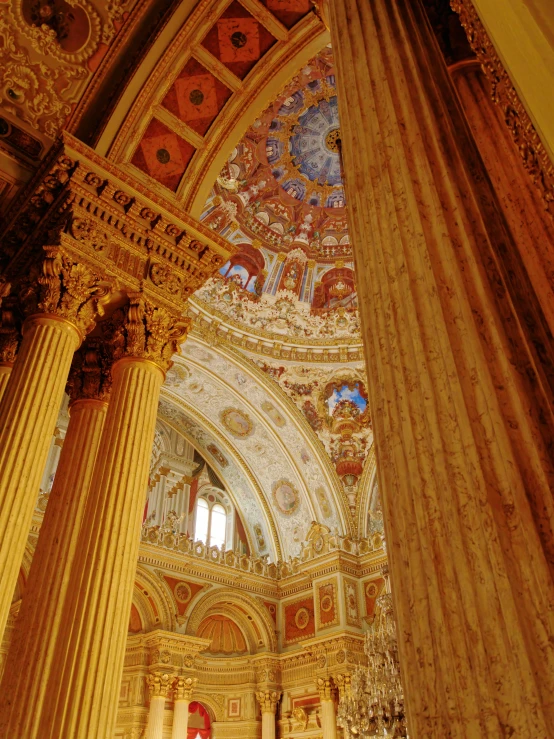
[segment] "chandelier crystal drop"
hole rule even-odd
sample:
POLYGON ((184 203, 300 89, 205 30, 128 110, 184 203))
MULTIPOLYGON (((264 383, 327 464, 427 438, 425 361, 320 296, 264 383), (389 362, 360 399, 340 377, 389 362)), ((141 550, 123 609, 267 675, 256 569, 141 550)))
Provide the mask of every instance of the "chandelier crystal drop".
POLYGON ((385 589, 376 602, 376 616, 365 638, 364 650, 367 657, 367 665, 357 667, 353 674, 342 678, 339 704, 336 723, 344 729, 345 739, 364 739, 368 737, 403 737, 409 739, 404 704, 404 694, 401 680, 395 619, 387 565, 382 568, 382 573, 385 580, 385 589))

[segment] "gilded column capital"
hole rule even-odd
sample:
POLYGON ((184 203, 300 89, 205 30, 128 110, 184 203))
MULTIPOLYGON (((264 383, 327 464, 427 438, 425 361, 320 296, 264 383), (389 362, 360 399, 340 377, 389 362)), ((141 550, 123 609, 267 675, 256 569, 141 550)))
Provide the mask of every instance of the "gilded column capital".
POLYGON ((71 255, 62 246, 43 246, 41 264, 34 267, 30 275, 22 280, 19 291, 23 313, 28 317, 38 314, 46 314, 55 316, 75 325, 80 332, 85 335, 94 327, 96 318, 103 315, 104 307, 111 297, 110 285, 106 281, 105 277, 71 255))
POLYGON ((140 293, 130 293, 128 305, 116 311, 112 317, 102 328, 107 334, 111 333, 112 338, 114 362, 124 358, 141 358, 155 363, 165 372, 172 365, 171 357, 180 351, 180 344, 186 336, 191 326, 191 319, 172 315, 163 308, 155 306, 140 293))
POLYGON ((111 344, 98 337, 89 337, 75 354, 68 379, 66 390, 72 402, 81 399, 92 399, 104 401, 108 400, 112 382, 111 369, 113 361, 113 353, 111 344))
POLYGON ((338 689, 340 698, 346 697, 350 694, 351 688, 351 675, 347 673, 343 674, 339 674, 334 676, 334 681, 338 689))
POLYGON ((193 693, 198 681, 197 677, 191 677, 177 676, 172 683, 172 687, 174 694, 174 700, 192 700, 193 693))
POLYGON ((164 673, 159 671, 155 671, 148 674, 146 678, 150 697, 151 700, 154 697, 160 697, 167 698, 172 686, 173 676, 169 673, 164 673))
POLYGON ((270 713, 275 714, 277 704, 281 696, 281 691, 276 691, 267 690, 265 691, 256 691, 256 698, 260 705, 262 713, 270 713))
POLYGON ((321 701, 326 700, 334 700, 335 686, 332 678, 326 677, 328 678, 318 677, 315 681, 316 687, 318 690, 321 701))
POLYGON ((1 296, 2 285, 0 283, 0 363, 5 364, 12 364, 14 363, 21 340, 21 317, 19 311, 19 302, 16 296, 8 295, 1 296))

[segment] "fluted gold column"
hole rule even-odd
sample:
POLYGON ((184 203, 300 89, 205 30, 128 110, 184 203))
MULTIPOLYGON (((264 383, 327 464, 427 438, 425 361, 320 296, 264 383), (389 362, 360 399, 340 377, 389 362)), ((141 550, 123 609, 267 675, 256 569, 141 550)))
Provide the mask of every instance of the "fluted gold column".
POLYGON ((0 362, 0 402, 2 398, 13 367, 13 364, 10 362, 0 362))
POLYGON ((147 675, 147 681, 150 697, 150 703, 148 719, 145 735, 145 739, 163 739, 163 726, 165 707, 165 703, 171 687, 172 681, 172 677, 169 673, 154 672, 147 675))
POLYGON ((550 737, 554 723, 554 539, 551 350, 537 298, 524 272, 419 0, 330 0, 330 22, 337 73, 346 190, 368 374, 369 404, 372 414, 410 732, 410 737, 550 737))
POLYGON ((92 302, 101 279, 85 267, 73 263, 59 247, 46 247, 41 273, 27 291, 25 302, 31 315, 25 320, 22 330, 23 338, 0 405, 0 634, 4 629, 21 562, 51 438, 54 431, 72 358, 94 318, 92 302))
POLYGON ((554 218, 548 214, 538 190, 525 170, 521 155, 503 118, 501 108, 493 101, 489 84, 478 62, 474 60, 460 63, 449 69, 461 100, 463 108, 501 206, 530 279, 540 300, 542 309, 548 321, 550 329, 554 335, 554 218))
POLYGON ((335 704, 335 692, 333 683, 330 678, 320 678, 316 678, 316 687, 319 693, 321 706, 321 726, 323 739, 336 739, 337 731, 335 704))
POLYGON ((282 694, 277 691, 266 690, 266 691, 256 691, 256 698, 259 702, 262 716, 262 739, 275 739, 276 733, 276 728, 275 717, 277 705, 282 694))
POLYGON ((28 734, 26 739, 111 739, 114 730, 140 536, 140 529, 161 384, 164 378, 164 372, 183 335, 184 324, 173 321, 163 310, 154 308, 139 296, 133 296, 124 316, 117 314, 109 324, 117 323, 114 340, 115 350, 110 401, 89 494, 85 506, 79 543, 70 578, 65 601, 59 605, 60 628, 52 652, 52 669, 40 678, 46 683, 42 703, 34 707, 37 713, 36 730, 28 734))
POLYGON ((10 297, 11 284, 7 283, 0 279, 0 402, 2 398, 9 378, 11 373, 17 352, 21 337, 18 328, 18 322, 16 317, 17 311, 17 302, 12 295, 10 297))
POLYGON ((61 627, 59 605, 65 602, 71 571, 80 539, 80 530, 87 496, 107 411, 107 401, 111 380, 108 354, 97 339, 87 340, 75 356, 71 370, 68 391, 72 400, 70 404, 70 420, 30 571, 12 638, 0 687, 0 736, 31 736, 37 732, 37 723, 41 713, 34 709, 42 704, 46 681, 35 677, 49 675, 52 669, 53 649, 61 627))
POLYGON ((197 682, 197 678, 180 676, 176 678, 173 685, 174 705, 172 732, 171 739, 187 739, 187 735, 189 711, 189 706, 192 699, 193 691, 197 682))

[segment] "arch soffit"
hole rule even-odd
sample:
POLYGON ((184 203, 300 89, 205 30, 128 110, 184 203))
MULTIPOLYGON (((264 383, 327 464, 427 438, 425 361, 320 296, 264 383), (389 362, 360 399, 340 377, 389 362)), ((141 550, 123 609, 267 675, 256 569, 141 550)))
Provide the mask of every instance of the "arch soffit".
POLYGON ((163 387, 161 397, 173 409, 170 416, 164 405, 160 406, 161 417, 165 423, 187 439, 215 469, 226 488, 227 493, 238 511, 245 526, 252 552, 269 555, 275 561, 283 558, 283 546, 282 539, 273 514, 255 477, 244 459, 237 450, 219 431, 209 420, 198 413, 196 408, 163 387), (256 545, 257 539, 252 527, 257 522, 249 517, 242 504, 236 496, 228 475, 206 447, 210 440, 214 440, 231 460, 242 481, 257 504, 264 527, 263 531, 268 542, 268 551, 260 551, 260 547, 256 545), (198 437, 192 430, 198 428, 198 437))
POLYGON ((199 629, 204 620, 212 616, 223 616, 234 622, 235 626, 239 629, 245 641, 249 654, 255 654, 259 648, 258 641, 258 636, 252 624, 241 610, 239 611, 231 606, 218 604, 209 610, 204 616, 198 627, 199 629))
POLYGON ((164 118, 164 123, 195 147, 196 152, 176 192, 176 197, 195 218, 199 217, 212 187, 228 156, 256 117, 276 96, 295 73, 330 41, 330 35, 323 22, 314 12, 310 12, 288 31, 262 3, 248 3, 248 10, 276 38, 276 42, 259 60, 242 81, 202 46, 201 42, 208 31, 229 4, 228 0, 202 0, 193 8, 194 0, 182 0, 133 75, 110 118, 96 147, 97 152, 131 171, 135 177, 150 186, 155 181, 129 162, 142 135, 154 114, 164 118), (187 61, 193 56, 231 90, 231 96, 203 137, 178 119, 165 114, 160 104, 187 61))
MULTIPOLYGON (((299 484, 308 508, 310 520, 319 520, 322 516, 314 491, 320 487, 332 498, 333 518, 325 522, 347 533, 351 531, 352 521, 349 515, 347 502, 330 459, 322 444, 294 404, 264 373, 249 362, 245 362, 242 355, 229 352, 225 348, 208 346, 199 340, 190 340, 184 347, 184 356, 175 362, 193 370, 187 381, 192 379, 192 385, 202 387, 202 376, 207 377, 209 385, 213 379, 228 398, 227 407, 244 407, 248 415, 261 427, 284 461, 282 477, 286 478, 288 474, 299 484), (278 429, 262 407, 269 397, 274 402, 285 423, 278 429), (311 453, 309 464, 302 460, 302 448, 307 446, 311 453), (205 361, 208 356, 215 360, 205 361)), ((272 485, 262 477, 267 472, 263 458, 257 459, 250 443, 245 444, 243 439, 232 440, 229 433, 225 431, 224 436, 246 456, 250 468, 257 471, 259 485, 273 509, 272 485)), ((205 418, 214 418, 213 410, 207 408, 207 404, 215 402, 211 397, 200 392, 194 395, 195 407, 205 418)), ((179 398, 189 394, 188 388, 183 385, 171 388, 179 398)), ((280 520, 281 514, 274 512, 280 520)))
MULTIPOLYGON (((227 602, 253 617, 260 631, 264 643, 263 647, 258 647, 256 638, 254 651, 262 650, 277 652, 277 641, 275 633, 275 627, 271 617, 263 605, 259 603, 250 596, 246 594, 225 588, 217 588, 201 598, 191 611, 185 630, 186 635, 194 636, 200 624, 209 613, 226 613, 221 610, 222 602, 227 602)), ((249 624, 249 634, 255 634, 254 628, 249 624)), ((234 619, 239 615, 234 611, 234 619)))
POLYGON ((135 583, 133 595, 133 602, 137 608, 143 624, 143 631, 147 632, 155 628, 159 628, 169 631, 175 630, 177 626, 174 614, 174 607, 173 600, 165 581, 148 570, 139 560, 135 577, 135 583), (157 609, 159 620, 156 620, 155 609, 157 609), (149 597, 154 601, 155 606, 153 607, 149 597), (148 596, 146 596, 141 588, 148 592, 148 596))
POLYGON ((327 480, 335 508, 340 517, 340 521, 342 528, 341 533, 352 536, 352 518, 347 499, 334 466, 322 442, 313 430, 300 410, 290 397, 253 362, 245 362, 245 356, 237 349, 233 347, 223 346, 218 350, 237 365, 241 370, 255 379, 268 393, 281 408, 286 410, 288 416, 296 426, 303 439, 320 466, 327 480))

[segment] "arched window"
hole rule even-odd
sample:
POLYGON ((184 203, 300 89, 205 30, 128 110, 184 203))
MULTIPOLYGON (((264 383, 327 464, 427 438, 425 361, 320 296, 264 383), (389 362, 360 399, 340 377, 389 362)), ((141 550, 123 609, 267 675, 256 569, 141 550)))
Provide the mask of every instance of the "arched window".
POLYGON ((208 502, 203 498, 199 498, 197 502, 196 510, 195 533, 195 540, 199 540, 205 543, 207 542, 209 527, 209 509, 208 502))
POLYGON ((201 541, 209 546, 216 546, 220 548, 226 543, 227 521, 227 513, 223 505, 216 503, 211 506, 205 498, 199 497, 196 506, 195 532, 194 537, 196 541, 201 541))
POLYGON ((225 542, 226 536, 226 521, 227 517, 226 512, 223 506, 219 504, 215 504, 211 510, 210 522, 209 545, 211 546, 215 545, 221 548, 225 542))

